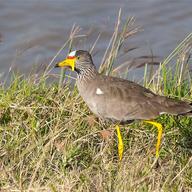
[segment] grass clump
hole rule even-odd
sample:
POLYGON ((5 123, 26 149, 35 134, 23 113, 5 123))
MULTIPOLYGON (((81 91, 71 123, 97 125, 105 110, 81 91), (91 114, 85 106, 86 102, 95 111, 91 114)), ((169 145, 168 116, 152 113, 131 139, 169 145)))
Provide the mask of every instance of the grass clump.
MULTIPOLYGON (((192 190, 192 119, 188 117, 175 117, 163 115, 156 120, 164 125, 164 136, 160 156, 160 164, 158 168, 151 167, 155 156, 156 131, 151 131, 151 126, 138 122, 122 127, 123 136, 125 147, 125 151, 123 159, 121 163, 118 162, 116 137, 114 131, 114 125, 104 125, 100 122, 95 120, 87 107, 78 94, 76 86, 72 92, 68 83, 62 84, 63 79, 60 79, 60 84, 47 84, 46 80, 49 69, 38 79, 31 76, 27 78, 15 75, 8 86, 0 85, 0 187, 1 191, 100 191, 188 191, 192 190), (106 132, 102 131, 107 128, 106 132)), ((149 66, 145 66, 145 74, 143 80, 144 85, 157 93, 167 95, 184 100, 192 100, 191 91, 191 73, 189 68, 191 48, 190 43, 192 39, 191 33, 159 66, 152 74, 148 74, 149 66), (174 62, 176 64, 173 70, 174 62)), ((119 30, 120 15, 110 44, 104 56, 100 70, 103 73, 117 75, 117 71, 114 66, 114 62, 123 43, 126 39, 127 29, 131 20, 125 24, 120 33, 119 30)), ((71 44, 72 38, 67 42, 71 44)))

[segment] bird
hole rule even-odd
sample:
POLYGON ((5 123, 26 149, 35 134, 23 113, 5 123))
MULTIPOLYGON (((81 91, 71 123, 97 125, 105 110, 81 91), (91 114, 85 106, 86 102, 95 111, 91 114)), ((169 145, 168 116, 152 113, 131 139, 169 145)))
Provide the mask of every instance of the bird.
POLYGON ((146 123, 151 124, 156 127, 158 131, 156 147, 156 159, 159 159, 159 154, 162 137, 163 128, 162 124, 158 123, 154 119, 163 114, 179 115, 183 115, 192 116, 192 107, 191 103, 179 100, 174 99, 156 94, 150 90, 134 82, 124 79, 116 77, 104 75, 99 73, 96 68, 93 62, 91 54, 87 51, 83 50, 76 50, 70 52, 65 59, 57 63, 54 67, 67 67, 76 72, 77 74, 77 78, 76 82, 79 93, 89 108, 95 115, 101 119, 110 121, 115 124, 118 140, 118 154, 120 162, 123 158, 124 146, 120 129, 120 124, 125 124, 131 121, 138 120, 144 121, 146 123))

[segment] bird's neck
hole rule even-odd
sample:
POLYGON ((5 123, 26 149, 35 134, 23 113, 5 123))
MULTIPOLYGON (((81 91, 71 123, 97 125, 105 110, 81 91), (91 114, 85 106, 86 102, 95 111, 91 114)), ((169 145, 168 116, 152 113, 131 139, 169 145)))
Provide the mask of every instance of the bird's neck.
POLYGON ((91 66, 91 67, 80 70, 76 70, 77 74, 77 84, 80 86, 86 86, 86 84, 87 84, 91 83, 89 82, 95 79, 98 74, 99 74, 94 66, 91 66))

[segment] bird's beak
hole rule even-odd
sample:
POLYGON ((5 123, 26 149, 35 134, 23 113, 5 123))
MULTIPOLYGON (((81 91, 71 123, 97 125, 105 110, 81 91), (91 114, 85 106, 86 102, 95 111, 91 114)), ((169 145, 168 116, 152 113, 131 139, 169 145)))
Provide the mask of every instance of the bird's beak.
POLYGON ((55 67, 70 67, 73 72, 75 68, 75 62, 76 58, 74 57, 72 58, 67 58, 64 60, 56 64, 55 67))

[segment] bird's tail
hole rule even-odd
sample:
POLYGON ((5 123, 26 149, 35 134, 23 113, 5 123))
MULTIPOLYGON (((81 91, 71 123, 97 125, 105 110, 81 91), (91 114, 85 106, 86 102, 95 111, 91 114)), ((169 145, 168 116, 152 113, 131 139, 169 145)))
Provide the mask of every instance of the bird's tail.
POLYGON ((192 103, 190 103, 183 101, 179 101, 165 97, 161 97, 160 101, 161 99, 160 105, 161 103, 161 108, 162 112, 160 113, 166 113, 174 115, 180 115, 191 116, 192 118, 192 103))

